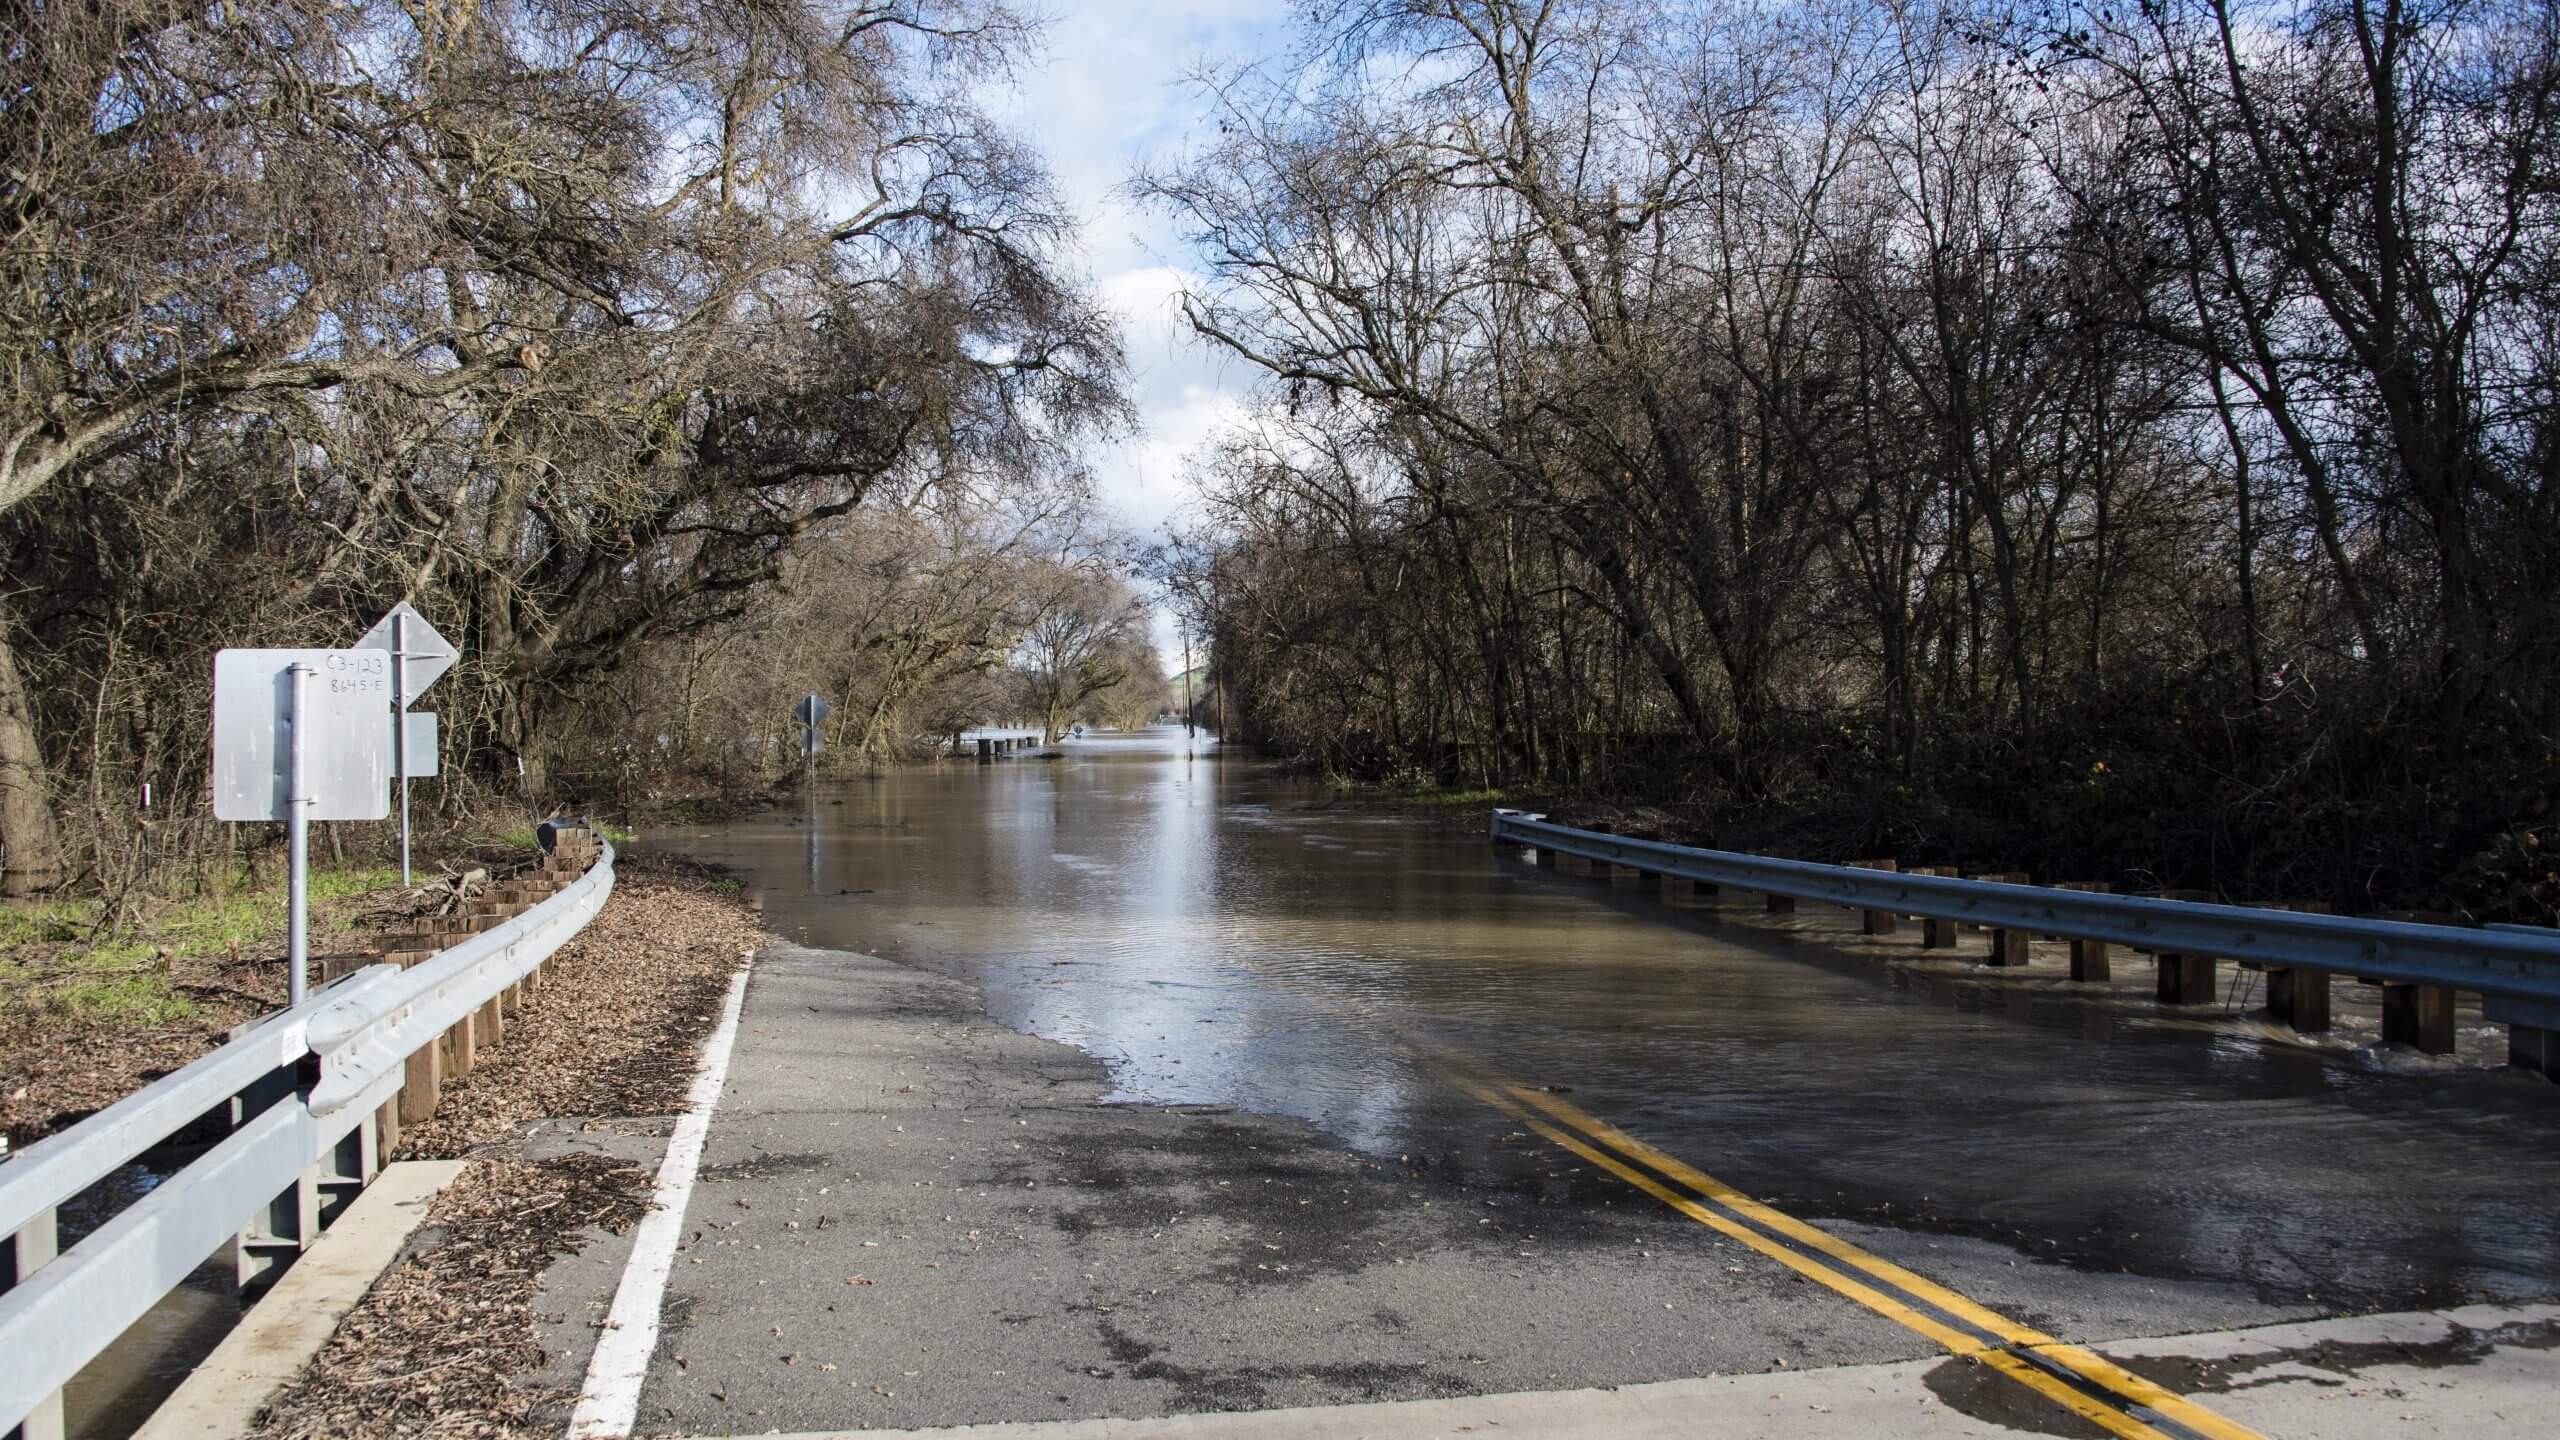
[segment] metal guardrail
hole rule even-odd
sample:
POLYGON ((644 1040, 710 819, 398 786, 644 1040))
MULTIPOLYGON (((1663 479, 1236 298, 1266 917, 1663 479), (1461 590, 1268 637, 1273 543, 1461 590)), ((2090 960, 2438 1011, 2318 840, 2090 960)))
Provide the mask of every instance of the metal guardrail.
POLYGON ((590 921, 612 892, 614 851, 600 841, 597 859, 580 878, 534 907, 415 966, 371 965, 316 993, 300 1006, 256 1021, 224 1046, 0 1165, 0 1237, 10 1242, 0 1303, 0 1436, 21 1425, 29 1440, 60 1434, 60 1387, 231 1240, 248 1247, 300 1249, 322 1227, 323 1190, 358 1190, 378 1167, 375 1112, 401 1091, 406 1060, 522 980, 590 921), (55 1211, 135 1159, 210 1117, 226 1122, 231 1133, 57 1256, 55 1211))
POLYGON ((1709 850, 1562 826, 1523 812, 1497 809, 1490 820, 1491 839, 1706 884, 1993 928, 2128 945, 2157 953, 2216 957, 2260 966, 2350 976, 2376 983, 2425 986, 2479 993, 2490 1019, 2531 1026, 2560 1025, 2560 931, 2510 926, 2474 928, 2366 919, 1905 873, 1709 850))

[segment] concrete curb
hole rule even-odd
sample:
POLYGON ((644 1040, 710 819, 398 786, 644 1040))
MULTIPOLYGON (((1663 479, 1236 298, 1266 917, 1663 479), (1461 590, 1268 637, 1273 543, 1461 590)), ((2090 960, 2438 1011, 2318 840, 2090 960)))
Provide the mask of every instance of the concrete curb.
POLYGON ((134 1440, 229 1440, 251 1432, 259 1409, 314 1358, 344 1318, 400 1253, 438 1195, 464 1170, 464 1161, 420 1161, 388 1165, 345 1211, 136 1432, 134 1440))

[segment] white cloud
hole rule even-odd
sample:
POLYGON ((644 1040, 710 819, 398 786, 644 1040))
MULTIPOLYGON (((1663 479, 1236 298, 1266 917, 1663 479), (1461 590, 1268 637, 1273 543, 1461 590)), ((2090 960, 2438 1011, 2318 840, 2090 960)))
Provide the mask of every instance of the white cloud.
MULTIPOLYGON (((1122 318, 1130 358, 1131 392, 1144 432, 1088 457, 1103 500, 1124 522, 1146 533, 1158 533, 1189 499, 1181 466, 1223 420, 1239 415, 1252 378, 1189 338, 1173 299, 1194 276, 1179 236, 1159 218, 1133 207, 1119 190, 1137 166, 1177 156, 1207 113, 1186 79, 1204 66, 1273 51, 1285 42, 1288 0, 1133 0, 1071 6, 1048 26, 1046 55, 1025 69, 1017 90, 990 101, 999 115, 1042 147, 1084 229, 1085 264, 1103 298, 1122 318)), ((1169 616, 1157 616, 1158 649, 1178 668, 1179 640, 1169 616)))

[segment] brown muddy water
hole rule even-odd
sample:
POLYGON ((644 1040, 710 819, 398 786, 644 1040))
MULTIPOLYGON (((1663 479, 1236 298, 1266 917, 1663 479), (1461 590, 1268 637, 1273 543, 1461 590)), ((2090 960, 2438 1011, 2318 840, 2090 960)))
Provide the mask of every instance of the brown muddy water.
POLYGON ((1169 730, 1072 742, 1062 758, 928 766, 823 788, 810 810, 649 836, 647 842, 738 869, 775 929, 805 943, 889 956, 977 983, 995 1019, 1103 1058, 1123 1101, 1215 1106, 1301 1117, 1355 1148, 1498 1180, 1509 1161, 1467 1149, 1476 1103, 1454 1081, 1461 1070, 1571 1091, 1578 1104, 1742 1188, 1802 1212, 1994 1238, 2063 1263, 2247 1284, 2276 1301, 2391 1307, 2560 1293, 2560 1086, 2490 1068, 2441 1066, 2411 1073, 2043 987, 2007 988, 1854 956, 1836 945, 1856 924, 1821 906, 1785 922, 1536 869, 1486 843, 1478 816, 1390 810, 1169 730))

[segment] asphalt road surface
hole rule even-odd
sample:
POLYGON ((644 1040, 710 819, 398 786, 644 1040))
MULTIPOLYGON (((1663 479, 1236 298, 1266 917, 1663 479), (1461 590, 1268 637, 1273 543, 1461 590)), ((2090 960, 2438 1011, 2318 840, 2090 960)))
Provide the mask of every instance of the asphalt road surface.
MULTIPOLYGON (((1817 1229, 1654 1168, 1678 1165, 1549 1091, 1521 1091, 1451 1119, 1450 1146, 1439 1154, 1367 1157, 1299 1122, 1181 1107, 1104 1103, 1105 1069, 1082 1053, 992 1024, 967 984, 850 952, 786 948, 759 957, 687 1221, 640 1410, 644 1432, 711 1435, 1171 1415, 1554 1391, 1903 1362, 1913 1403, 2009 1432, 2062 1435, 2132 1433, 2073 1407, 2162 1403, 2137 1380, 2082 1385, 2066 1377, 2114 1366, 2040 1362, 2009 1375, 1982 1356, 2036 1355, 2035 1341, 1956 1350, 1979 1332, 1930 1333, 1985 1316, 2059 1345, 2268 1325, 2322 1313, 2225 1283, 2179 1282, 2060 1265, 1984 1240, 1833 1220, 1817 1229)), ((2123 1369, 2162 1380, 2209 1418, 2216 1387, 2248 1380, 2135 1355, 2123 1369)), ((2559 1312, 2539 1311, 2471 1350, 2540 1352, 2560 1339, 2559 1312)))
MULTIPOLYGON (((2055 1434, 2500 1433, 2560 1394, 2559 1271, 2560 1091, 2476 1063, 2491 1032, 2472 1021, 2462 1062, 2398 1055, 2350 1022, 2329 1042, 2299 1042, 2230 1007, 2162 1014, 2137 992, 2068 990, 2045 957, 2022 973, 1886 952, 1839 912, 1769 918, 1536 870, 1447 825, 1364 812, 1284 776, 1108 741, 1069 761, 893 776, 820 809, 682 837, 688 851, 741 866, 776 927, 812 941, 758 957, 682 1231, 637 1416, 643 1433, 717 1435, 1263 1413, 1248 1434, 1631 1433, 1776 1433, 2055 1434)), ((1095 1424, 1031 1435, 1159 1434, 1095 1424)))

